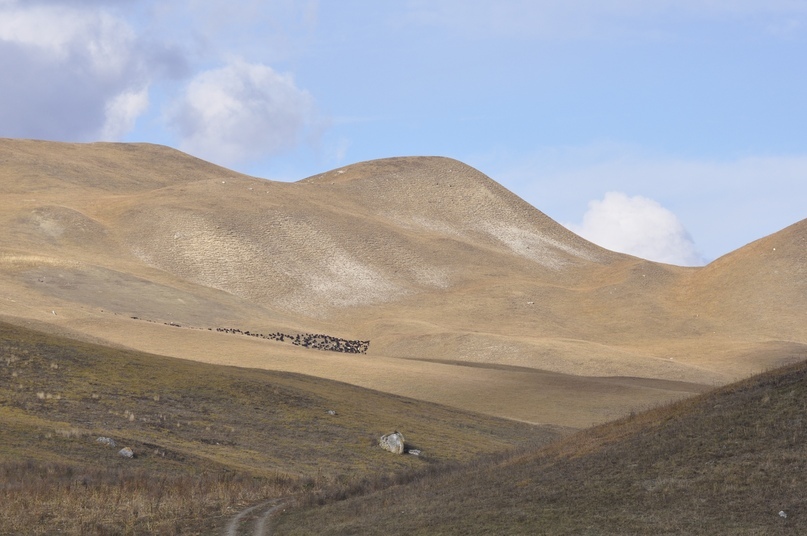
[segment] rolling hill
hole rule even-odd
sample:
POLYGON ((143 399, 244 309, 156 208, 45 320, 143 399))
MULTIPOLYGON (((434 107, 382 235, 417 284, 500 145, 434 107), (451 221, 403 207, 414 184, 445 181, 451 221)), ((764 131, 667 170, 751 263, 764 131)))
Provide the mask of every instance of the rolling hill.
POLYGON ((395 531, 410 534, 615 534, 624 535, 669 534, 715 535, 800 534, 807 530, 807 503, 801 487, 807 456, 804 410, 807 404, 807 367, 804 362, 774 371, 672 405, 579 432, 545 447, 511 455, 502 460, 472 463, 458 470, 419 479, 412 483, 341 500, 328 500, 328 495, 283 514, 276 520, 273 534, 388 534, 395 531))
POLYGON ((298 372, 523 421, 582 427, 611 419, 635 409, 678 398, 796 359, 807 342, 805 270, 805 220, 697 269, 663 265, 607 251, 576 236, 481 173, 457 161, 439 157, 401 157, 355 164, 292 183, 279 183, 238 174, 164 147, 142 144, 69 144, 23 140, 0 140, 0 315, 6 320, 106 344, 199 361, 298 372), (224 327, 252 333, 324 334, 334 338, 371 341, 366 355, 334 354, 215 330, 224 327))
POLYGON ((807 325, 807 219, 696 269, 665 265, 605 250, 578 237, 477 170, 447 157, 400 157, 357 163, 288 184, 245 176, 165 147, 146 144, 78 144, 0 138, 0 491, 0 533, 235 534, 255 518, 255 534, 281 506, 289 511, 278 520, 279 533, 423 533, 592 534, 603 533, 784 534, 804 532, 802 481, 807 325), (397 428, 420 456, 392 456, 377 447, 377 437, 397 428), (124 459, 95 439, 100 436, 134 448, 135 458, 124 459))

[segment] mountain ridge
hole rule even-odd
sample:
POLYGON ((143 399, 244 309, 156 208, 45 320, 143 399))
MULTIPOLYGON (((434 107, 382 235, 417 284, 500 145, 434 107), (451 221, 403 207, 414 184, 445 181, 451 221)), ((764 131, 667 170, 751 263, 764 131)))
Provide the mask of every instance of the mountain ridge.
POLYGON ((656 263, 605 250, 577 236, 482 173, 456 160, 442 157, 402 157, 357 163, 290 183, 273 182, 232 172, 169 148, 144 144, 73 144, 0 139, 0 295, 0 315, 37 322, 131 348, 202 361, 281 368, 461 406, 521 420, 562 423, 559 411, 537 406, 537 385, 565 401, 563 381, 548 389, 545 376, 516 372, 522 368, 549 374, 566 374, 584 392, 587 384, 605 406, 604 414, 587 405, 569 422, 579 425, 688 393, 639 389, 643 380, 677 381, 704 386, 717 385, 780 364, 807 342, 805 280, 807 219, 697 269, 656 263), (328 362, 306 350, 203 331, 228 326, 258 333, 321 333, 352 340, 371 340, 367 360, 328 362), (635 377, 636 401, 612 394, 613 408, 592 377, 635 377), (470 386, 486 376, 492 377, 490 389, 508 389, 514 400, 494 395, 489 402, 476 399, 470 386), (417 367, 457 384, 438 392, 417 383, 417 367), (400 386, 389 380, 399 370, 406 370, 400 386), (468 368, 460 363, 510 369, 468 368), (237 350, 240 359, 224 357, 237 350))

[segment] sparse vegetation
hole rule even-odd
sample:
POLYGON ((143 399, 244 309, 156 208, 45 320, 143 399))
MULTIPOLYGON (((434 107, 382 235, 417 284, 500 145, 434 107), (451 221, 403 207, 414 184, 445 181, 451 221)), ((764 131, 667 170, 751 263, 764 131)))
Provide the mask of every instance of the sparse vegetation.
POLYGON ((21 462, 7 462, 0 464, 0 480, 4 484, 0 495, 3 511, 0 534, 207 534, 235 512, 236 508, 270 497, 285 495, 299 490, 299 484, 294 479, 281 477, 274 479, 219 469, 190 474, 156 472, 137 468, 94 466, 28 460, 21 462))
POLYGON ((352 489, 369 485, 378 487, 410 478, 402 475, 427 471, 534 441, 550 441, 559 431, 476 415, 300 375, 215 366, 82 343, 0 323, 0 487, 0 502, 7 512, 0 516, 0 534, 49 533, 58 530, 74 534, 206 534, 223 523, 236 509, 268 498, 306 493, 321 494, 327 489, 352 489), (377 437, 391 426, 412 431, 410 437, 427 452, 424 456, 392 456, 377 447, 377 437), (135 452, 133 460, 117 456, 117 450, 127 445, 135 452), (116 448, 95 441, 99 437, 113 438, 116 448))
POLYGON ((698 269, 663 265, 603 250, 570 232, 475 169, 442 157, 403 157, 359 163, 290 184, 240 175, 164 147, 134 144, 74 144, 0 139, 0 320, 0 374, 0 534, 216 534, 238 510, 256 518, 297 502, 279 521, 285 533, 696 534, 807 533, 807 509, 800 489, 805 471, 805 367, 799 364, 717 392, 622 419, 560 440, 573 427, 584 428, 701 392, 762 370, 805 360, 807 344, 807 219, 698 269), (378 437, 397 429, 422 456, 391 455, 378 448, 378 437), (515 420, 559 425, 537 427, 515 420))
POLYGON ((807 427, 803 426, 807 404, 807 364, 800 363, 694 398, 584 431, 542 448, 509 456, 503 461, 475 461, 460 469, 422 478, 406 486, 397 486, 317 507, 307 505, 283 515, 278 520, 276 534, 387 534, 393 531, 410 534, 801 534, 807 531, 807 498, 803 493, 803 479, 807 471, 807 427))

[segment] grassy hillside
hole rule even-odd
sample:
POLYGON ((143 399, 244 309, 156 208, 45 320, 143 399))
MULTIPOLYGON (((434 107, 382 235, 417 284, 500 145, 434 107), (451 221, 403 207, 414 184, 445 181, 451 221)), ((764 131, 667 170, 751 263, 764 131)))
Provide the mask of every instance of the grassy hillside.
POLYGON ((374 533, 748 533, 805 532, 800 485, 804 475, 804 365, 776 371, 720 391, 590 430, 538 450, 571 430, 605 422, 807 357, 807 219, 699 268, 672 267, 608 251, 578 237, 480 172, 455 160, 438 157, 404 157, 358 163, 289 184, 239 174, 165 147, 143 144, 76 144, 0 139, 0 320, 0 384, 0 533, 216 533, 237 509, 276 497, 296 497, 301 507, 280 519, 284 532, 374 533), (323 351, 242 334, 247 333, 317 334, 370 342, 366 355, 323 351), (399 429, 422 456, 389 456, 375 445, 380 434, 399 429), (132 460, 117 455, 123 445, 135 451, 132 460), (97 442, 99 436, 115 439, 116 449, 97 442))
POLYGON ((312 506, 288 512, 277 519, 277 534, 467 534, 804 534, 807 530, 807 497, 802 490, 807 468, 807 364, 802 362, 675 404, 584 431, 542 449, 512 457, 502 462, 471 464, 464 469, 371 494, 316 507, 312 506))
POLYGON ((438 157, 399 157, 352 164, 290 184, 241 175, 166 147, 144 144, 80 144, 0 139, 0 317, 117 346, 199 361, 301 373, 501 417, 578 427, 601 423, 636 409, 680 398, 782 364, 807 341, 807 289, 805 283, 807 220, 748 246, 702 269, 662 265, 605 250, 580 238, 479 171, 453 159, 438 157), (370 342, 367 360, 334 358, 207 332, 221 326, 254 332, 315 333, 370 342))
POLYGON ((527 443, 548 441, 559 436, 560 429, 542 428, 477 415, 329 381, 292 374, 216 366, 82 343, 0 323, 0 500, 0 534, 68 532, 85 534, 138 533, 211 533, 237 508, 270 497, 284 496, 329 485, 355 486, 368 479, 383 479, 460 462, 527 443), (379 435, 399 429, 411 445, 423 450, 421 457, 389 455, 376 446, 379 435), (117 456, 120 448, 129 446, 136 455, 132 460, 117 456), (95 441, 99 436, 112 438, 118 445, 114 449, 95 441))

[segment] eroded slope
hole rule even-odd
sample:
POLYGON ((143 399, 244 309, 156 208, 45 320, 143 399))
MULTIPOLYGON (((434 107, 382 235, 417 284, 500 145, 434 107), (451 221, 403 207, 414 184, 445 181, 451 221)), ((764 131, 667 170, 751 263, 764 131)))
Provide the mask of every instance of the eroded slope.
POLYGON ((202 361, 291 370, 534 422, 562 422, 585 425, 643 405, 681 396, 797 358, 807 339, 803 318, 807 303, 804 221, 701 268, 684 268, 654 263, 604 250, 579 238, 483 174, 455 160, 436 157, 393 158, 351 165, 294 183, 280 183, 240 175, 164 147, 126 144, 68 144, 0 139, 0 290, 0 315, 113 344, 202 361), (319 333, 371 342, 368 357, 338 359, 276 343, 222 335, 212 330, 220 326, 260 332, 319 333), (574 416, 550 408, 586 392, 574 416), (621 388, 603 387, 601 377, 619 378, 621 388), (422 381, 424 374, 439 378, 432 387, 422 381), (684 383, 647 384, 644 379, 684 383))

